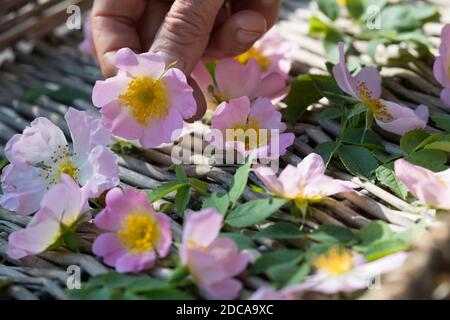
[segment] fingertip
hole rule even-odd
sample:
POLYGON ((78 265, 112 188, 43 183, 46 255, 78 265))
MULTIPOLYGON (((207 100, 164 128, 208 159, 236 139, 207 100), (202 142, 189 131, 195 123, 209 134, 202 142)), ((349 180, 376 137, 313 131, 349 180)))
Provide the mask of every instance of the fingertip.
POLYGON ((213 33, 208 49, 208 54, 213 56, 216 58, 223 58, 238 55, 246 51, 253 46, 256 41, 263 36, 267 29, 267 22, 264 16, 255 11, 249 10, 244 10, 236 13, 232 16, 218 29, 213 33))
POLYGON ((115 65, 115 63, 117 51, 112 51, 104 54, 99 60, 102 73, 106 79, 107 78, 112 77, 116 75, 118 70, 115 65))

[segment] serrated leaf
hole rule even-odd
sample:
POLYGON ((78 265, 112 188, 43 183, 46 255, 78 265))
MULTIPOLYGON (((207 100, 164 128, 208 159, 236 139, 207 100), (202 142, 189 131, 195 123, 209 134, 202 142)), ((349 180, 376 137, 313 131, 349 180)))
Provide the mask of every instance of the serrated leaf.
POLYGON ((304 236, 304 232, 300 231, 298 227, 293 224, 284 222, 278 222, 273 224, 259 232, 254 235, 255 238, 260 238, 281 239, 285 239, 300 238, 304 236))
POLYGON ((400 142, 400 147, 403 152, 407 155, 408 155, 414 151, 423 141, 429 137, 429 135, 425 130, 421 129, 416 129, 406 133, 401 137, 400 142))
POLYGON ((361 228, 357 235, 361 242, 361 246, 366 246, 370 244, 378 241, 382 241, 392 239, 394 235, 387 224, 381 221, 375 221, 366 225, 361 228))
POLYGON ((341 108, 331 107, 332 108, 328 108, 321 112, 320 112, 319 116, 319 120, 325 120, 334 119, 338 118, 342 116, 343 112, 341 108))
POLYGON ((269 217, 283 206, 287 201, 287 200, 276 198, 270 198, 268 199, 263 199, 253 200, 240 205, 230 212, 226 220, 229 225, 240 228, 247 227, 255 224, 269 217))
POLYGON ((205 195, 208 193, 208 183, 204 181, 194 178, 188 178, 188 182, 190 186, 200 193, 200 194, 205 195))
POLYGON ((301 75, 294 79, 291 84, 291 89, 288 96, 285 100, 287 107, 284 112, 286 118, 291 124, 295 124, 300 118, 309 106, 314 103, 320 100, 323 96, 320 92, 316 87, 313 81, 309 75, 301 75))
POLYGON ((326 23, 324 22, 316 16, 311 16, 309 23, 309 32, 308 30, 309 35, 314 36, 325 36, 328 31, 328 30, 332 29, 332 27, 326 23))
POLYGON ((441 151, 449 153, 450 151, 450 142, 448 141, 437 141, 430 143, 425 146, 424 149, 432 150, 441 151))
POLYGON ((266 274, 267 272, 268 277, 274 282, 276 286, 281 287, 282 287, 298 272, 299 268, 298 263, 296 262, 290 262, 288 263, 276 265, 273 266, 268 268, 266 274))
POLYGON ((229 192, 229 199, 232 204, 236 204, 236 203, 244 191, 248 181, 248 176, 252 162, 252 158, 250 155, 246 160, 245 164, 238 168, 233 178, 233 182, 229 192))
POLYGON ((182 187, 190 186, 189 181, 187 180, 173 180, 175 181, 171 181, 164 183, 148 192, 147 191, 147 196, 150 202, 152 203, 161 199, 165 196, 173 192, 182 187))
POLYGON ((187 173, 181 165, 176 165, 175 168, 176 178, 179 180, 188 179, 187 173))
POLYGON ((291 275, 290 276, 289 281, 288 279, 287 284, 295 284, 301 282, 309 273, 311 269, 310 265, 308 263, 304 263, 300 265, 295 273, 291 275))
POLYGON ((412 163, 429 169, 436 172, 445 170, 448 167, 444 166, 447 161, 447 154, 443 152, 434 150, 428 150, 424 149, 414 153, 405 158, 406 160, 412 163))
POLYGON ((350 229, 343 227, 332 225, 322 225, 315 231, 309 235, 309 238, 315 241, 322 243, 329 243, 327 244, 336 243, 346 243, 355 240, 356 238, 352 231, 350 229))
POLYGON ((176 210, 178 214, 178 215, 183 216, 183 215, 189 204, 190 199, 191 195, 191 187, 189 186, 185 186, 178 189, 174 200, 175 200, 176 210))
POLYGON ((249 271, 254 274, 266 272, 270 267, 277 265, 289 263, 298 263, 303 259, 304 255, 302 251, 298 250, 291 250, 287 249, 281 250, 282 249, 275 251, 263 254, 260 258, 258 258, 254 264, 250 267, 249 271))
POLYGON ((325 142, 318 145, 314 148, 314 153, 319 154, 322 158, 325 164, 327 167, 339 145, 337 142, 333 141, 327 141, 329 142, 325 142))
POLYGON ((230 204, 230 200, 228 194, 224 193, 213 193, 208 196, 208 197, 204 198, 202 206, 202 209, 211 208, 215 208, 219 213, 224 214, 226 213, 230 204))
POLYGON ((329 18, 333 21, 337 19, 340 13, 340 7, 336 0, 315 0, 318 6, 320 11, 321 11, 329 18))
POLYGON ((384 149, 382 146, 382 141, 380 137, 374 132, 370 130, 363 128, 347 128, 342 135, 341 140, 346 143, 351 144, 368 146, 374 148, 380 149, 384 149))
POLYGON ((367 112, 367 108, 364 104, 360 103, 356 103, 351 109, 347 117, 349 119, 350 119, 363 113, 367 112))
POLYGON ((364 2, 363 0, 346 0, 345 4, 350 15, 353 19, 358 20, 361 18, 364 13, 365 9, 364 2))
POLYGON ((435 114, 437 115, 432 115, 431 118, 436 124, 439 128, 444 129, 445 131, 450 133, 450 114, 435 114))
POLYGON ((373 172, 378 166, 378 162, 374 156, 365 148, 357 146, 341 145, 337 151, 340 159, 347 170, 354 175, 358 176, 363 177, 369 180, 372 179, 373 172))
POLYGON ((407 250, 409 246, 403 241, 399 239, 387 239, 389 240, 375 242, 366 249, 363 253, 364 257, 369 261, 373 261, 394 253, 407 250))
POLYGON ((403 200, 406 200, 408 194, 408 190, 404 184, 399 180, 395 174, 393 167, 393 163, 389 163, 391 164, 382 165, 377 168, 375 172, 378 182, 387 187, 403 200))

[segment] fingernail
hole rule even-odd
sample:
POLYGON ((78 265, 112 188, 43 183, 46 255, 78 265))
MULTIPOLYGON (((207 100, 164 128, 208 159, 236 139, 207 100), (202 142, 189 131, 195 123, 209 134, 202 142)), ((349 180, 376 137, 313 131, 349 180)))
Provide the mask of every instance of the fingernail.
POLYGON ((172 66, 183 71, 184 71, 184 62, 178 57, 176 57, 172 55, 165 51, 158 51, 158 53, 163 59, 166 65, 169 65, 175 62, 177 62, 172 66))
POLYGON ((244 30, 242 29, 237 32, 236 39, 240 44, 246 45, 254 42, 259 39, 262 35, 263 34, 259 32, 244 30))

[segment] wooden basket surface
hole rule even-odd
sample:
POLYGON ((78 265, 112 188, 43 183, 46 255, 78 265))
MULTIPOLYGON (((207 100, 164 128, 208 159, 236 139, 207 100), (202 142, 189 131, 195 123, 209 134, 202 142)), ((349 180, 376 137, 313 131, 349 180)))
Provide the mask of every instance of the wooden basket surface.
MULTIPOLYGON (((69 106, 64 100, 46 93, 45 88, 62 87, 75 96, 70 105, 76 108, 97 112, 90 99, 94 82, 102 77, 95 61, 79 52, 78 45, 82 39, 81 32, 71 32, 55 40, 55 35, 39 40, 45 35, 51 35, 53 30, 67 19, 67 4, 77 4, 84 10, 89 8, 93 1, 43 1, 1 0, 0 12, 0 49, 10 47, 19 40, 26 39, 35 43, 32 53, 14 50, 15 60, 3 64, 0 69, 0 157, 4 156, 4 145, 13 135, 19 133, 36 117, 45 116, 61 127, 68 137, 68 130, 63 117, 69 106)), ((7 256, 7 238, 10 233, 26 226, 30 218, 8 212, 0 208, 0 257, 6 261, 0 265, 0 279, 14 282, 7 288, 7 296, 16 299, 68 299, 64 290, 67 277, 66 268, 70 265, 80 265, 85 276, 94 276, 111 270, 92 255, 89 247, 99 232, 92 224, 83 224, 78 232, 82 238, 81 253, 74 253, 64 249, 17 261, 7 256)), ((283 211, 277 213, 267 221, 253 228, 244 229, 243 234, 251 235, 271 222, 282 221, 304 223, 307 230, 313 230, 321 224, 330 224, 358 229, 375 219, 386 221, 395 232, 413 226, 419 218, 416 208, 376 184, 353 177, 337 165, 329 174, 344 180, 351 180, 359 186, 358 192, 341 196, 340 202, 326 202, 313 209, 313 214, 304 221, 283 211)), ((298 45, 294 60, 292 75, 308 72, 322 74, 326 72, 325 53, 320 41, 307 36, 309 19, 313 13, 307 1, 291 0, 284 2, 278 27, 280 34, 298 45)), ((383 68, 385 96, 408 105, 427 104, 432 112, 445 112, 439 100, 439 87, 432 74, 430 60, 416 65, 401 64, 383 68)), ((121 184, 129 185, 143 189, 151 189, 166 181, 174 179, 174 174, 168 170, 172 163, 170 156, 173 149, 185 147, 190 140, 197 139, 195 133, 176 145, 134 153, 118 152, 121 184)), ((282 159, 282 165, 296 164, 319 143, 334 140, 339 130, 337 122, 319 119, 311 111, 298 123, 288 129, 296 134, 295 144, 282 159)), ((229 189, 235 168, 186 165, 189 176, 202 179, 208 182, 210 191, 223 191, 229 189)), ((255 241, 255 247, 260 253, 282 248, 302 248, 302 243, 292 240, 255 241)), ((443 16, 441 24, 430 26, 426 31, 433 41, 438 42, 441 25, 449 21, 450 9, 447 1, 441 1, 443 16)), ((264 277, 242 276, 244 287, 242 299, 257 288, 268 283, 264 277)), ((398 138, 382 133, 383 143, 386 149, 395 152, 399 151, 398 138)), ((159 265, 149 273, 158 278, 167 278, 169 270, 159 265)), ((243 195, 245 201, 257 199, 261 195, 247 187, 243 195)), ((180 220, 173 214, 173 232, 176 240, 180 238, 180 220)), ((364 53, 364 43, 354 43, 357 49, 364 53)), ((253 184, 262 185, 255 176, 251 174, 250 179, 253 184)), ((312 110, 328 106, 314 105, 312 110)), ((439 129, 430 127, 430 131, 438 133, 439 129)), ((173 202, 173 197, 167 197, 165 202, 173 202)), ((194 199, 193 207, 199 206, 194 199)))

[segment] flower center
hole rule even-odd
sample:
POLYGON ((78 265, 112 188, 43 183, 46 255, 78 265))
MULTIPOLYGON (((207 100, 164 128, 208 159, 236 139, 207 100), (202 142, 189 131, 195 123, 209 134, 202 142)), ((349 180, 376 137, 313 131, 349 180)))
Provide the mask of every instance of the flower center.
POLYGON ((232 127, 233 137, 227 140, 237 141, 244 142, 246 150, 251 150, 263 146, 267 145, 270 138, 270 130, 266 129, 261 129, 259 124, 257 120, 249 116, 245 125, 238 125, 233 128, 232 127))
POLYGON ((58 167, 56 171, 58 180, 61 175, 61 174, 65 174, 71 177, 72 177, 73 180, 77 181, 79 169, 74 166, 70 160, 67 160, 58 167))
POLYGON ((337 1, 340 6, 345 6, 346 4, 346 0, 337 0, 337 1))
POLYGON ((256 48, 252 47, 246 52, 240 55, 235 58, 239 63, 246 65, 249 60, 254 59, 257 61, 260 66, 262 71, 264 72, 268 70, 271 64, 270 60, 267 56, 263 54, 261 49, 256 48))
POLYGON ((352 269, 353 263, 353 257, 350 251, 342 249, 334 245, 327 253, 320 256, 313 262, 313 266, 317 269, 325 270, 329 275, 339 275, 347 272, 352 269))
POLYGON ((391 121, 393 118, 391 114, 387 110, 387 106, 378 99, 372 99, 372 92, 368 88, 366 82, 361 82, 357 84, 360 97, 362 101, 372 112, 377 119, 384 122, 391 121))
POLYGON ((128 84, 128 88, 126 92, 119 96, 120 105, 121 105, 129 109, 132 115, 141 125, 146 126, 149 120, 154 119, 160 119, 164 117, 168 114, 169 100, 165 84, 159 79, 155 80, 148 77, 139 77, 134 79, 128 84))
POLYGON ((77 182, 78 181, 79 169, 73 164, 71 151, 67 145, 58 145, 48 160, 49 161, 41 161, 35 164, 36 167, 41 169, 39 175, 45 179, 47 184, 47 190, 53 185, 59 183, 61 174, 66 174, 71 177, 77 182))
POLYGON ((159 237, 159 230, 155 218, 148 214, 144 213, 139 213, 127 216, 121 225, 117 233, 117 235, 121 243, 133 253, 144 253, 154 248, 159 237))

